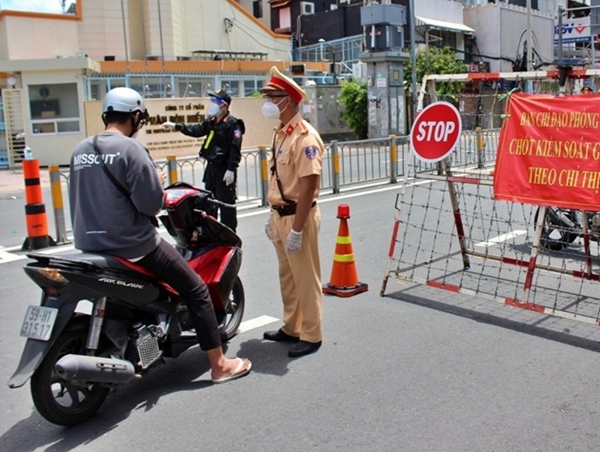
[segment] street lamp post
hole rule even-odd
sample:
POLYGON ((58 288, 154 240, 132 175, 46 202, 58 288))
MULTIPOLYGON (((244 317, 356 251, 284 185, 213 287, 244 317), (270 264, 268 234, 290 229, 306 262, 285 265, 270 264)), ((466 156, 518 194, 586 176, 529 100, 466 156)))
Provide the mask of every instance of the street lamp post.
POLYGON ((318 41, 320 46, 320 59, 322 63, 324 59, 323 46, 324 42, 325 44, 325 40, 322 38, 321 37, 318 41))
POLYGON ((416 68, 416 42, 415 19, 415 0, 409 0, 409 11, 412 16, 410 22, 410 40, 411 76, 412 112, 412 119, 411 123, 415 121, 417 110, 417 91, 416 68))

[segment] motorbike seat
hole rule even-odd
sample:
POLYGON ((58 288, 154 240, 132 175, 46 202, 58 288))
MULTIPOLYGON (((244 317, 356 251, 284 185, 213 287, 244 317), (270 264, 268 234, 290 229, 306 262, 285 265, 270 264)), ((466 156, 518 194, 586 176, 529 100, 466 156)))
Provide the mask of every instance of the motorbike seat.
POLYGON ((58 263, 87 265, 103 269, 112 270, 127 270, 131 271, 132 267, 128 266, 129 261, 113 256, 104 254, 92 253, 81 251, 69 252, 71 253, 48 255, 49 254, 33 253, 28 253, 27 257, 34 259, 47 264, 53 261, 58 263))

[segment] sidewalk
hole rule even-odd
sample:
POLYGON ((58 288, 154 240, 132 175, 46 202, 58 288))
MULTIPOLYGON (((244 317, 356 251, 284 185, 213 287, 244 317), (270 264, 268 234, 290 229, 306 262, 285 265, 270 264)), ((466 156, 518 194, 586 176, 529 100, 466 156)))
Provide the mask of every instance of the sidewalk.
MULTIPOLYGON (((19 167, 14 169, 0 169, 0 194, 24 193, 24 179, 23 170, 19 167)), ((40 184, 42 189, 50 187, 50 176, 47 169, 40 169, 40 184)))

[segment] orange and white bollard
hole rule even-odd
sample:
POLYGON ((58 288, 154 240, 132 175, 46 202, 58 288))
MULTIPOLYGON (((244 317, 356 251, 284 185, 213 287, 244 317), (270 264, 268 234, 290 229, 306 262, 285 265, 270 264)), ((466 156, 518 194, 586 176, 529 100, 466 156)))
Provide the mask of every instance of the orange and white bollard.
POLYGON ((39 164, 37 159, 30 160, 22 160, 25 186, 26 203, 25 208, 26 217, 27 235, 21 250, 27 250, 44 248, 56 244, 48 234, 48 227, 45 206, 42 201, 42 194, 40 180, 39 164))

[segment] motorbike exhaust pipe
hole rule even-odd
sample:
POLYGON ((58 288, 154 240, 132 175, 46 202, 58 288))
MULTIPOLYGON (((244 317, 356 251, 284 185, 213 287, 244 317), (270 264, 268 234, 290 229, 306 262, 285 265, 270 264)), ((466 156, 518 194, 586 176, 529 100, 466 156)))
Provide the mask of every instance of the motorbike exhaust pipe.
POLYGON ((55 365, 56 371, 60 377, 65 380, 76 380, 90 382, 95 382, 121 384, 126 383, 134 377, 135 371, 133 364, 129 361, 117 359, 89 356, 68 354, 61 358, 55 365))

